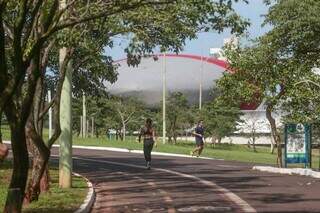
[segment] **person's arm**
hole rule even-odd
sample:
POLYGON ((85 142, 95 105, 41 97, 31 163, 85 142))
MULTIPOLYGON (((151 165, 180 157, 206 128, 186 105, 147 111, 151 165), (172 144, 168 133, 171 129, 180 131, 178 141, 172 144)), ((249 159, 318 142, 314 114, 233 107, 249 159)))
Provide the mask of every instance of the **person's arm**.
POLYGON ((157 136, 155 130, 152 131, 152 136, 154 139, 155 143, 155 147, 157 147, 157 136))
POLYGON ((196 127, 195 130, 191 133, 195 136, 203 137, 202 136, 202 135, 198 133, 196 133, 196 127))
POLYGON ((138 138, 139 143, 141 143, 142 130, 143 130, 141 127, 140 132, 138 138))

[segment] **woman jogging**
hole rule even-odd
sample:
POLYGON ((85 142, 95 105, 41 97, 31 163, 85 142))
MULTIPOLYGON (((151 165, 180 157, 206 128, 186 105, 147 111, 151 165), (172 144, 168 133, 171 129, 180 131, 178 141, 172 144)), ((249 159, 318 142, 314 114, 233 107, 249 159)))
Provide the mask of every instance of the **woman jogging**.
POLYGON ((145 126, 142 128, 141 129, 139 136, 139 142, 141 142, 141 137, 143 137, 143 147, 147 170, 151 168, 151 151, 152 151, 155 140, 155 132, 152 126, 152 121, 149 117, 146 121, 145 126))
POLYGON ((204 147, 204 131, 203 122, 204 121, 200 120, 197 125, 193 133, 193 134, 195 137, 196 144, 196 148, 192 151, 190 153, 192 156, 196 153, 194 152, 198 152, 197 156, 198 158, 201 154, 204 147))

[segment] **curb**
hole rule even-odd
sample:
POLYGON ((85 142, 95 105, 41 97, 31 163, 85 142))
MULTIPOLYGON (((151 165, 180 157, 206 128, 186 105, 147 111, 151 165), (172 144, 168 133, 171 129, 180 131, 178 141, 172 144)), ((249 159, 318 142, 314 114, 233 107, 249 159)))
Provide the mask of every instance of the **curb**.
MULTIPOLYGON (((105 147, 89 146, 73 145, 72 148, 81 149, 95 150, 106 151, 122 152, 139 154, 143 154, 143 151, 141 150, 136 150, 124 148, 105 147)), ((182 158, 195 158, 209 160, 219 160, 224 161, 224 159, 215 158, 205 157, 199 157, 182 154, 167 153, 161 152, 152 152, 152 155, 161 156, 184 157, 182 158)), ((59 145, 58 144, 54 144, 53 147, 59 147, 59 145)), ((2 141, 5 143, 10 144, 10 141, 2 141)))
MULTIPOLYGON (((86 146, 74 145, 71 147, 78 149, 86 149, 93 150, 108 151, 123 152, 139 154, 143 154, 143 151, 141 150, 137 150, 122 148, 104 147, 86 146)), ((214 158, 206 157, 198 157, 182 154, 167 153, 161 152, 152 152, 152 155, 163 156, 181 157, 186 158, 195 158, 209 160, 225 160, 223 159, 214 158)), ((52 146, 54 147, 58 147, 60 146, 56 144, 52 146)))
POLYGON ((88 192, 86 197, 82 205, 73 213, 89 213, 94 203, 95 199, 95 191, 91 182, 85 177, 77 173, 74 173, 73 171, 73 175, 84 178, 86 180, 88 188, 88 192))
POLYGON ((298 175, 311 177, 320 179, 320 172, 317 172, 310 169, 300 168, 280 168, 268 166, 255 166, 251 169, 255 170, 265 172, 275 173, 293 175, 298 175))

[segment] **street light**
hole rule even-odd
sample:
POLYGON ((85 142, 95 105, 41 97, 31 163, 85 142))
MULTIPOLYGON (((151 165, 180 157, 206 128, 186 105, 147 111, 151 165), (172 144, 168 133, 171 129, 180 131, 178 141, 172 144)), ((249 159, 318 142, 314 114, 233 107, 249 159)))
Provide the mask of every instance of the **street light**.
POLYGON ((162 109, 163 107, 163 130, 162 141, 164 145, 166 142, 166 54, 164 51, 163 58, 163 70, 162 75, 163 79, 162 84, 163 89, 162 93, 163 103, 162 109))
POLYGON ((202 86, 203 70, 204 66, 203 61, 203 53, 201 56, 201 60, 200 73, 200 77, 199 92, 199 110, 203 109, 202 108, 202 86))
MULTIPOLYGON (((49 110, 49 139, 51 138, 52 134, 52 107, 50 107, 49 110)), ((51 90, 48 90, 48 93, 47 100, 49 104, 51 100, 51 90)))

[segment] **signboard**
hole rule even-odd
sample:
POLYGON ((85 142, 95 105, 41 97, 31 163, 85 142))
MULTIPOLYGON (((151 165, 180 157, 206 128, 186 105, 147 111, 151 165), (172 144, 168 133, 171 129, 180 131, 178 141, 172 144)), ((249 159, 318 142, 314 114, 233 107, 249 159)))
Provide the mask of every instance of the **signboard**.
POLYGON ((285 167, 287 167, 287 163, 304 163, 306 168, 309 163, 310 165, 310 145, 311 133, 310 126, 306 124, 287 124, 285 127, 285 167))

